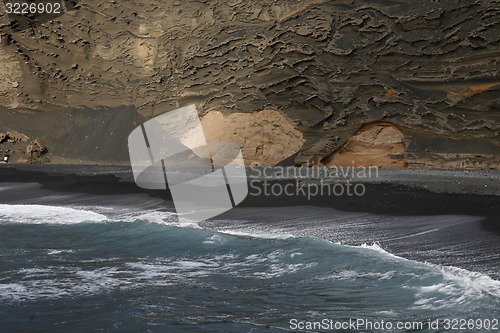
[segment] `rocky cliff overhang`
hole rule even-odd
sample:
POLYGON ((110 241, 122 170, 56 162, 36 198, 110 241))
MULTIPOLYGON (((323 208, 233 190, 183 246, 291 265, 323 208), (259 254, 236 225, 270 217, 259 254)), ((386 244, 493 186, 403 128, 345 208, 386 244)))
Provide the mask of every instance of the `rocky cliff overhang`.
MULTIPOLYGON (((1 34, 0 65, 0 105, 17 110, 27 109, 48 111, 62 109, 130 106, 147 118, 184 105, 195 103, 202 112, 249 113, 270 109, 278 110, 304 137, 304 142, 295 158, 295 164, 317 163, 337 152, 365 124, 381 121, 394 124, 403 134, 404 152, 398 158, 407 164, 452 167, 498 167, 500 152, 500 5, 498 1, 467 0, 298 1, 241 0, 227 1, 89 1, 64 1, 64 13, 58 16, 27 18, 14 15, 0 17, 1 34)), ((7 130, 9 120, 4 116, 0 130, 7 130)))

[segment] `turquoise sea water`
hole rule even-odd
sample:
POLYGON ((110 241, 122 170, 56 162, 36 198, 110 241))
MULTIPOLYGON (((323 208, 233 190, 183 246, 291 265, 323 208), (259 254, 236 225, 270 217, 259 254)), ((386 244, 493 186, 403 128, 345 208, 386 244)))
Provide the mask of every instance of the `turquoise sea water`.
MULTIPOLYGON (((384 331, 452 331, 444 329, 450 319, 474 320, 474 330, 458 324, 455 331, 488 331, 477 327, 490 323, 493 332, 500 329, 495 323, 500 317, 500 282, 485 275, 461 269, 408 260, 390 254, 376 243, 357 246, 337 244, 314 238, 259 234, 229 234, 205 230, 191 224, 178 224, 170 212, 148 211, 131 213, 101 206, 63 207, 52 205, 4 205, 0 206, 0 321, 3 332, 243 332, 326 331, 344 323, 356 321, 361 325, 357 331, 373 332, 384 331), (422 323, 422 329, 415 325, 412 329, 397 328, 398 323, 422 323), (438 320, 439 328, 429 326, 438 320)), ((352 326, 341 331, 353 331, 352 326)))

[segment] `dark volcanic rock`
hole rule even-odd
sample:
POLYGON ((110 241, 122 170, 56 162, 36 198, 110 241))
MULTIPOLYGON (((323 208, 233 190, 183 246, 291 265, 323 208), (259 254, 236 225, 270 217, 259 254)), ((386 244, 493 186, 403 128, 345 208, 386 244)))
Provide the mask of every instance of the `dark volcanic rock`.
POLYGON ((39 158, 48 151, 46 147, 42 144, 41 144, 39 140, 36 139, 29 144, 26 149, 26 154, 30 156, 30 158, 35 159, 39 158))
POLYGON ((16 163, 45 163, 50 160, 44 156, 48 151, 48 150, 37 138, 29 143, 30 138, 23 133, 10 131, 5 133, 0 133, 0 157, 2 161, 5 156, 8 156, 9 161, 16 163))
POLYGON ((404 136, 404 154, 399 158, 411 165, 458 167, 498 167, 500 152, 500 5, 499 1, 477 0, 408 1, 403 0, 359 1, 269 1, 133 1, 122 2, 83 1, 55 19, 35 24, 29 29, 13 29, 15 17, 0 17, 2 48, 0 52, 0 103, 6 107, 45 110, 60 108, 132 105, 144 116, 150 117, 180 106, 196 103, 203 112, 253 112, 271 108, 279 110, 304 134, 305 142, 296 158, 295 163, 317 162, 332 154, 345 144, 363 125, 382 120, 397 126, 404 136))

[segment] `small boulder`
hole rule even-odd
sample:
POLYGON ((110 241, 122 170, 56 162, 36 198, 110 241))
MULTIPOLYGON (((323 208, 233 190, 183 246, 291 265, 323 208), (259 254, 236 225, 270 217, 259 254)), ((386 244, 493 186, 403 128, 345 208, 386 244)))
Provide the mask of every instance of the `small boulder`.
POLYGON ((39 158, 48 151, 46 147, 40 143, 41 142, 37 138, 33 141, 27 146, 26 151, 27 155, 28 155, 32 158, 39 158))

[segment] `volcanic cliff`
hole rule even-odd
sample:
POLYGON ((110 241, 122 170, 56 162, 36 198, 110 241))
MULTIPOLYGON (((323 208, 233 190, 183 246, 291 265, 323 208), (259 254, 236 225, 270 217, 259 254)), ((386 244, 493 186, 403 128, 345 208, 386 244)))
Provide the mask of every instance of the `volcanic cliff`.
POLYGON ((197 104, 208 137, 235 141, 242 147, 248 163, 275 164, 283 160, 296 164, 331 165, 377 165, 391 167, 499 168, 500 161, 500 1, 484 0, 380 0, 372 1, 350 0, 323 1, 278 0, 118 1, 85 0, 64 2, 61 15, 6 15, 5 4, 0 3, 0 132, 16 131, 41 140, 54 161, 65 162, 80 161, 125 162, 127 158, 126 138, 130 131, 146 119, 184 105, 197 104))

